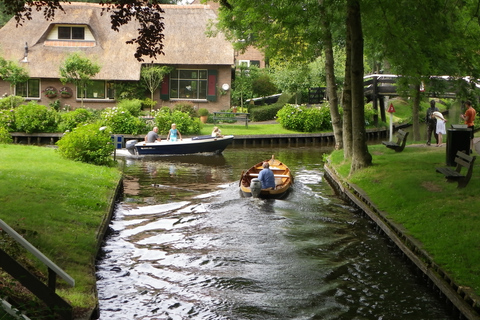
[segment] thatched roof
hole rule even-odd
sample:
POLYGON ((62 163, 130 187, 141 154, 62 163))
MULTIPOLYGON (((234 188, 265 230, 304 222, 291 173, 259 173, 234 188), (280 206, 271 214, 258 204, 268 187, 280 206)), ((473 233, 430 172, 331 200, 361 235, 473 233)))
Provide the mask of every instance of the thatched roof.
MULTIPOLYGON (((100 64, 102 68, 96 79, 115 80, 139 80, 141 64, 134 58, 135 45, 127 45, 126 41, 137 37, 138 23, 130 23, 120 28, 120 32, 111 30, 110 14, 106 13, 102 16, 102 8, 99 4, 85 3, 62 3, 65 13, 58 11, 52 21, 46 21, 42 12, 32 11, 32 20, 25 21, 22 26, 16 27, 16 23, 13 19, 0 29, 0 53, 5 59, 18 61, 29 70, 30 77, 39 78, 59 78, 59 68, 66 56, 73 52, 83 52, 92 60, 100 64), (51 29, 58 24, 75 24, 88 25, 96 41, 89 47, 70 47, 50 45, 46 45, 46 38, 51 29), (23 62, 26 42, 28 46, 28 53, 27 62, 23 62)), ((163 13, 165 26, 164 55, 158 56, 154 63, 176 65, 232 65, 234 61, 233 49, 230 43, 220 34, 212 38, 208 38, 205 33, 209 21, 216 18, 215 12, 207 6, 201 5, 182 6, 172 5, 164 5, 165 15, 163 13)), ((144 56, 145 62, 153 62, 150 58, 144 56)))

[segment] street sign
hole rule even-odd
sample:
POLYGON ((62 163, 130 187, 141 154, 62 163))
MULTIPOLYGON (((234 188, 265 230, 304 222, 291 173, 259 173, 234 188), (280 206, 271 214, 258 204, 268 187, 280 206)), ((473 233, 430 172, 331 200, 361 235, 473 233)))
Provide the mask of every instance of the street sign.
POLYGON ((391 103, 387 111, 387 112, 391 113, 395 113, 396 112, 394 107, 392 103, 391 103))

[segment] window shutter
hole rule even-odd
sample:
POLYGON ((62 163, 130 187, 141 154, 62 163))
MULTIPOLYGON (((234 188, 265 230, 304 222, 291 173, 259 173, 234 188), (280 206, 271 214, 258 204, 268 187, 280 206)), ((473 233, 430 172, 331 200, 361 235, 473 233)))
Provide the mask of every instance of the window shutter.
POLYGON ((217 101, 216 85, 217 81, 217 70, 208 70, 208 79, 207 96, 207 100, 210 101, 217 101))
POLYGON ((169 75, 165 75, 161 84, 160 97, 161 100, 168 101, 169 99, 169 75))

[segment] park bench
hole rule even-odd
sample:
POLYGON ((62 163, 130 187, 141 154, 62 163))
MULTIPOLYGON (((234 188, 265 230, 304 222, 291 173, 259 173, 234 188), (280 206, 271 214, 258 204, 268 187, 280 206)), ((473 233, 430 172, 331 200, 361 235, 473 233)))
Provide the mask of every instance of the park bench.
POLYGON ((249 115, 249 113, 243 113, 223 112, 213 112, 213 118, 214 124, 218 121, 225 121, 229 122, 244 121, 246 126, 248 127, 249 115))
POLYGON ((395 150, 395 152, 401 152, 405 148, 407 137, 409 133, 400 129, 396 132, 397 142, 389 141, 382 141, 382 145, 383 144, 388 148, 395 150))
POLYGON ((468 183, 471 177, 473 172, 473 168, 476 156, 470 156, 460 151, 457 151, 455 159, 456 167, 454 170, 452 167, 440 167, 436 168, 436 172, 443 173, 448 183, 449 182, 458 182, 457 188, 464 188, 468 183), (461 174, 462 167, 466 167, 466 174, 461 174))

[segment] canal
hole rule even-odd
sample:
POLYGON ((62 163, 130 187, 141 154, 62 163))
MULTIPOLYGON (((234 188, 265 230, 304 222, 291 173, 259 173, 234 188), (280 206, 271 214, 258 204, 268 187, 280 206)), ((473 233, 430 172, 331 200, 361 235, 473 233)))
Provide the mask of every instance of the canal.
POLYGON ((338 199, 323 177, 323 158, 326 148, 272 148, 226 149, 222 156, 184 156, 135 159, 119 158, 125 174, 125 189, 110 226, 112 231, 105 241, 102 257, 97 263, 97 285, 100 304, 100 319, 270 319, 455 319, 437 293, 427 286, 423 279, 384 236, 376 232, 374 224, 354 208, 338 199), (261 160, 270 158, 272 154, 289 166, 295 177, 294 191, 284 200, 264 200, 241 197, 237 188, 241 172, 261 160))

